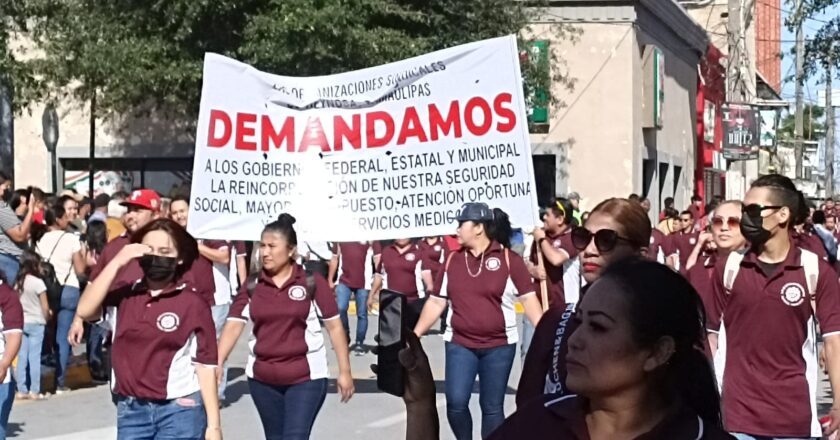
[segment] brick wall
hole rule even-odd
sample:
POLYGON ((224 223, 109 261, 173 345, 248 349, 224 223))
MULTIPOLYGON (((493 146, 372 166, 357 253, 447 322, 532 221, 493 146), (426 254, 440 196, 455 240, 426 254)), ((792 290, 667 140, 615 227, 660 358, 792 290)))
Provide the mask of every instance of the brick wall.
POLYGON ((756 68, 778 93, 781 89, 782 78, 780 54, 781 50, 781 33, 782 21, 781 0, 756 0, 755 20, 756 32, 756 68))

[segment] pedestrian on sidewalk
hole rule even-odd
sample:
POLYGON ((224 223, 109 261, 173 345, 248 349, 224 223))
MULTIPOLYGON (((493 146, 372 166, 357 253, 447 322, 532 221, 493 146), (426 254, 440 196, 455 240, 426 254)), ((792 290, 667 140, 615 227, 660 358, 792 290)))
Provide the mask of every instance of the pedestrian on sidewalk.
POLYGON ((366 353, 365 341, 368 325, 367 301, 373 279, 373 270, 378 261, 381 251, 378 242, 342 242, 336 244, 334 254, 338 257, 331 260, 327 281, 335 292, 340 318, 349 342, 350 329, 348 312, 351 297, 355 299, 357 322, 355 340, 350 346, 355 355, 360 356, 366 353), (333 284, 338 272, 338 284, 333 284))
POLYGON ((267 225, 261 234, 260 251, 262 262, 262 271, 249 277, 234 300, 219 343, 218 366, 224 365, 248 321, 253 323, 249 346, 250 350, 246 371, 251 395, 263 425, 265 439, 309 439, 314 421, 326 398, 328 371, 326 349, 319 319, 326 328, 339 364, 339 375, 336 382, 342 402, 347 402, 355 392, 346 338, 332 291, 322 274, 307 271, 295 261, 298 251, 297 235, 293 226, 295 219, 286 213, 279 215, 278 220, 267 225))
POLYGON ((0 271, 6 279, 14 281, 17 277, 17 273, 19 269, 19 259, 30 238, 30 232, 33 222, 33 216, 35 212, 36 198, 30 196, 27 209, 23 219, 19 219, 14 210, 7 204, 12 195, 12 180, 0 171, 0 271))
POLYGON ((15 383, 10 365, 18 354, 20 348, 24 323, 23 312, 18 293, 6 282, 5 275, 0 271, 0 440, 5 440, 9 416, 14 402, 15 394, 15 383))
POLYGON ((140 229, 88 286, 79 304, 78 313, 83 319, 92 320, 100 317, 103 306, 116 308, 116 315, 112 347, 113 391, 116 395, 118 440, 145 439, 222 439, 216 377, 217 345, 210 306, 191 284, 189 270, 198 255, 197 242, 180 226, 170 219, 156 219, 140 229), (138 261, 142 272, 140 280, 113 290, 112 286, 126 266, 133 261, 138 261))
POLYGON ((514 303, 518 300, 522 303, 526 314, 535 326, 540 319, 542 311, 535 293, 533 282, 522 258, 510 250, 511 227, 507 214, 499 209, 491 210, 485 203, 468 203, 463 206, 457 218, 459 225, 457 231, 462 248, 450 254, 435 285, 439 287, 426 303, 414 332, 419 336, 425 334, 440 317, 448 302, 450 307, 450 325, 444 335, 446 343, 446 396, 448 421, 457 440, 472 439, 473 421, 469 408, 469 403, 477 375, 480 383, 479 399, 482 413, 481 424, 482 438, 487 436, 504 421, 504 398, 519 338, 514 303))
MULTIPOLYGON (((604 201, 595 207, 583 227, 574 228, 571 233, 572 243, 578 251, 581 264, 583 281, 590 285, 598 279, 603 271, 612 263, 631 256, 645 256, 652 228, 647 215, 639 205, 624 199, 613 198, 604 201)), ((576 307, 573 303, 564 307, 552 308, 547 311, 536 328, 531 345, 525 360, 516 396, 517 405, 521 407, 536 399, 544 397, 550 399, 563 397, 567 394, 565 357, 568 352, 568 338, 580 324, 574 319, 576 307)), ((586 286, 580 292, 581 301, 585 296, 586 286)))
POLYGON ((45 395, 41 393, 41 355, 46 325, 52 315, 47 298, 47 289, 42 277, 43 272, 40 256, 30 250, 26 250, 21 259, 21 267, 14 287, 19 293, 23 312, 24 322, 21 347, 16 368, 17 392, 17 398, 40 400, 44 399, 45 395))

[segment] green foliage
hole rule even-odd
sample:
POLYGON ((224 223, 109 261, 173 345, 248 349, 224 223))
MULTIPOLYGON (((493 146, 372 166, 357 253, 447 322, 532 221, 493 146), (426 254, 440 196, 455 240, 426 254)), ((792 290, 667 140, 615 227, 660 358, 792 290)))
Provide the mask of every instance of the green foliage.
MULTIPOLYGON (((824 108, 814 105, 805 105, 803 112, 803 140, 820 140, 825 136, 824 113, 824 108)), ((781 121, 777 130, 777 138, 782 141, 791 141, 795 140, 795 115, 792 113, 784 117, 781 121)))
MULTIPOLYGON (((804 55, 805 76, 810 77, 821 74, 828 66, 832 66, 836 69, 840 69, 840 17, 836 16, 823 23, 819 30, 806 41, 804 55)), ((801 10, 797 11, 795 7, 795 0, 787 0, 786 4, 790 7, 793 12, 786 20, 786 25, 790 31, 794 31, 798 25, 817 14, 820 14, 840 6, 840 0, 803 0, 801 10)))
MULTIPOLYGON (((237 58, 267 72, 297 76, 321 75, 369 67, 480 39, 518 33, 523 30, 537 9, 507 0, 89 0, 0 0, 13 4, 6 22, 14 25, 16 31, 33 40, 41 56, 26 62, 15 60, 0 41, 0 69, 17 85, 38 77, 34 86, 54 98, 66 93, 86 102, 95 92, 100 112, 126 112, 149 107, 167 108, 191 120, 197 114, 204 52, 214 52, 237 58), (9 65, 25 68, 29 73, 11 69, 9 65)), ((539 81, 547 87, 556 78, 534 77, 528 81, 539 81)))

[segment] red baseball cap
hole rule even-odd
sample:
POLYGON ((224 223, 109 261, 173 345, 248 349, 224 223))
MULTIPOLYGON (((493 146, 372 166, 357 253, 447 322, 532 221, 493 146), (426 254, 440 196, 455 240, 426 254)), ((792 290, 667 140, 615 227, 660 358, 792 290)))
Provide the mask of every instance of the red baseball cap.
POLYGON ((161 202, 160 197, 156 191, 147 189, 139 189, 134 191, 129 195, 128 199, 121 203, 122 206, 133 206, 138 207, 156 212, 160 212, 161 202))

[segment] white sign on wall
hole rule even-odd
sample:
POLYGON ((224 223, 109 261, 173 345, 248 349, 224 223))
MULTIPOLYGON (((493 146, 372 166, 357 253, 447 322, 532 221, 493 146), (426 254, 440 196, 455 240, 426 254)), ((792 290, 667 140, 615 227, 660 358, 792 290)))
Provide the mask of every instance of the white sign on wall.
POLYGON ((509 36, 459 46, 386 65, 329 76, 301 78, 268 74, 218 54, 205 55, 203 86, 197 130, 189 230, 198 238, 256 241, 263 226, 285 211, 297 217, 297 233, 325 241, 353 241, 454 234, 457 214, 464 203, 478 201, 506 210, 514 224, 525 229, 536 224, 538 211, 516 39, 509 36))

